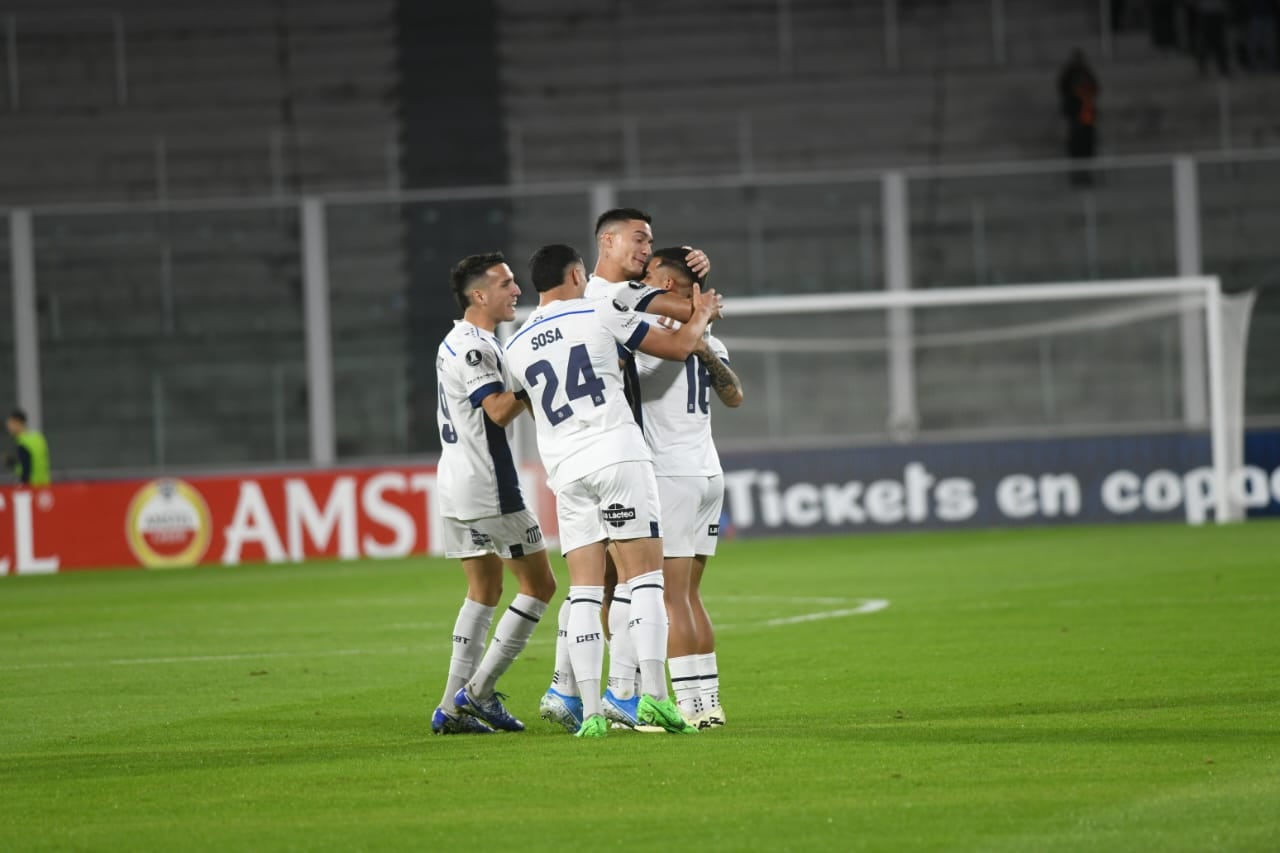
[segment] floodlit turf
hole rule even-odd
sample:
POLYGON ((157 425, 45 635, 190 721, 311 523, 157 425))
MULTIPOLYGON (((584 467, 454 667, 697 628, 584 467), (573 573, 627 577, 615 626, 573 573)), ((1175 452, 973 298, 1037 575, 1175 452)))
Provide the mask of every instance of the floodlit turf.
POLYGON ((463 586, 459 572, 445 560, 73 575, 1 580, 0 849, 231 850, 659 849, 726 850, 1263 850, 1280 843, 1280 524, 1260 522, 1223 529, 1172 526, 1012 531, 725 543, 708 579, 713 615, 722 624, 720 662, 729 728, 685 737, 615 733, 601 742, 576 740, 536 719, 537 701, 551 673, 554 619, 542 627, 503 685, 529 732, 487 737, 432 737, 426 724, 444 682, 451 629, 463 586), (852 614, 868 598, 891 602, 880 613, 852 614))

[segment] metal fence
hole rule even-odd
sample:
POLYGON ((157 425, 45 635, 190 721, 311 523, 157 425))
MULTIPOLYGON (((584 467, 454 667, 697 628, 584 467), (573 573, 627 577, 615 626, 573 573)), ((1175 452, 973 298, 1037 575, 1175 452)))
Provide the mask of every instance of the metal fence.
MULTIPOLYGON (((1062 162, 646 180, 121 205, 61 206, 8 210, 0 239, 0 297, 13 306, 12 323, 0 331, 0 393, 22 404, 58 445, 61 467, 86 470, 313 463, 402 455, 413 450, 408 424, 419 398, 435 390, 412 388, 406 375, 410 347, 436 346, 408 335, 406 252, 431 252, 432 246, 406 246, 405 220, 446 224, 461 211, 504 219, 508 241, 501 249, 518 260, 545 242, 570 242, 590 256, 591 224, 599 211, 622 203, 651 211, 660 243, 696 243, 714 258, 716 286, 734 296, 1216 274, 1230 290, 1257 285, 1280 268, 1274 187, 1280 186, 1280 151, 1099 160, 1089 165, 1091 183, 1079 188, 1068 179, 1079 164, 1062 162)), ((1203 334, 1193 311, 1180 329, 1182 423, 1204 425, 1203 334)), ((1278 402, 1264 395, 1250 415, 1280 414, 1278 402)), ((1266 365, 1254 358, 1250 381, 1266 391, 1266 365)))

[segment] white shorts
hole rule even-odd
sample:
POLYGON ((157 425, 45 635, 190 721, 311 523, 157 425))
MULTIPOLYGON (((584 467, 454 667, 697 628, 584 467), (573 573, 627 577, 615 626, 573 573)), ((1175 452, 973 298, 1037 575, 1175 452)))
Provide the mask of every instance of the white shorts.
POLYGON ((567 484, 556 494, 560 545, 562 554, 606 539, 621 540, 661 537, 658 489, 651 461, 627 461, 608 466, 567 484))
POLYGON ((722 474, 708 477, 696 476, 657 477, 662 515, 664 557, 674 558, 715 555, 724 496, 724 482, 722 474))
POLYGON ((444 517, 442 526, 446 557, 464 559, 494 554, 504 559, 517 558, 542 551, 546 548, 537 518, 530 510, 526 509, 502 515, 467 521, 444 517))

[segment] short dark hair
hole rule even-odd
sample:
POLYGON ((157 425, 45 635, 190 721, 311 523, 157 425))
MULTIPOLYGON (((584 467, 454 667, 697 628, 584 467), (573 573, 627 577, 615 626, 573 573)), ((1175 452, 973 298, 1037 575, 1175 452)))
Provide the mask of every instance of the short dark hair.
POLYGON ((599 237, 606 227, 613 224, 639 220, 651 225, 653 220, 647 213, 635 208, 615 208, 604 212, 598 217, 595 227, 595 237, 599 237))
POLYGON ((685 247, 669 247, 654 251, 651 256, 650 263, 656 263, 660 266, 675 270, 678 274, 686 278, 692 283, 702 284, 702 279, 688 266, 686 258, 691 250, 685 247))
POLYGON ((16 420, 25 425, 29 421, 26 412, 20 408, 14 408, 9 415, 10 419, 16 420))
POLYGON ((505 258, 502 252, 495 251, 467 256, 458 262, 452 269, 450 275, 451 289, 460 307, 465 312, 470 306, 468 293, 472 286, 482 279, 491 268, 499 264, 505 263, 505 258))
POLYGON ((542 293, 561 285, 564 281, 566 271, 574 264, 583 262, 580 254, 573 247, 563 244, 548 244, 536 250, 530 259, 530 275, 533 285, 537 292, 542 293))

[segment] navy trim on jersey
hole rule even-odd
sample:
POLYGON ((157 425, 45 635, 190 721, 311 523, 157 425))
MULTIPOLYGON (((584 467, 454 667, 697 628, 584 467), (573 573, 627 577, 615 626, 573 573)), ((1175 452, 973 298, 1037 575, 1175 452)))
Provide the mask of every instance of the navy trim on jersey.
POLYGON ((543 318, 531 324, 527 325, 514 335, 507 343, 505 348, 510 349, 511 347, 520 336, 531 329, 548 322, 567 316, 579 314, 595 313, 594 308, 569 311, 543 318))
POLYGON ((456 356, 456 352, 449 346, 447 340, 442 342, 444 346, 449 352, 451 355, 456 356))
POLYGON ((730 366, 730 362, 728 358, 720 358, 721 362, 726 366, 730 366))
POLYGON ((520 489, 518 477, 505 431, 485 415, 483 419, 488 447, 495 469, 498 490, 499 510, 502 515, 526 509, 520 489))
POLYGON ((473 391, 469 396, 469 400, 473 409, 481 407, 483 400, 491 394, 496 393, 500 393, 505 390, 503 384, 499 381, 493 381, 482 386, 473 391))
MULTIPOLYGON (((641 386, 635 358, 633 354, 626 353, 622 359, 623 388, 624 396, 633 415, 634 420, 643 433, 644 428, 641 386)), ((624 352, 620 346, 619 351, 624 352)))
POLYGON ((624 346, 630 351, 634 351, 650 330, 650 326, 647 321, 640 321, 635 330, 624 346))
POLYGON ((637 302, 635 310, 638 311, 644 311, 653 300, 659 295, 665 291, 655 288, 637 302))

